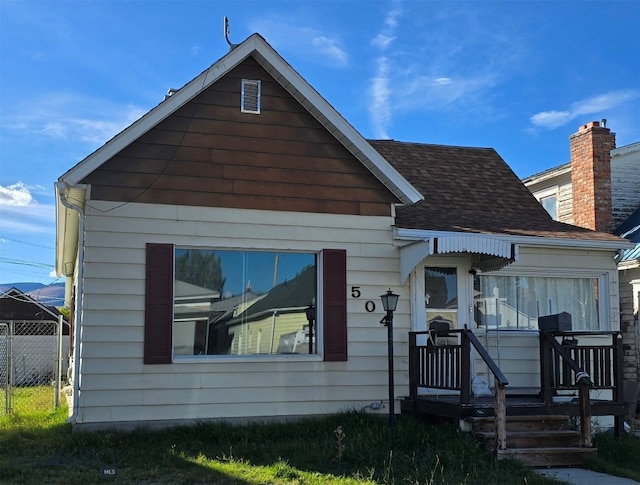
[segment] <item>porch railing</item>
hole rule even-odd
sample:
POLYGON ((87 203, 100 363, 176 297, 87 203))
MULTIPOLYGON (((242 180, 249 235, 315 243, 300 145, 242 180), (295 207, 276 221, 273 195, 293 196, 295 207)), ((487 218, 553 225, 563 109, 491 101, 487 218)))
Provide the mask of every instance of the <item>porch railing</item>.
MULTIPOLYGON (((621 332, 571 332, 549 331, 540 333, 540 366, 541 392, 544 403, 550 405, 558 391, 578 390, 580 415, 581 442, 584 447, 591 447, 591 390, 607 390, 611 392, 611 400, 617 402, 621 400, 621 392, 623 380, 623 352, 621 332), (611 345, 602 344, 592 345, 580 344, 576 337, 611 336, 611 345)), ((622 417, 615 416, 615 430, 618 435, 623 425, 622 417)))
POLYGON ((447 331, 445 335, 436 335, 433 331, 409 332, 409 367, 410 395, 412 399, 418 397, 418 388, 432 388, 459 391, 461 405, 469 404, 471 397, 471 346, 475 348, 478 355, 486 364, 494 378, 495 401, 496 449, 506 449, 506 388, 508 381, 502 372, 471 330, 466 328, 447 331), (460 334, 460 339, 454 344, 448 342, 446 337, 455 337, 460 334), (418 344, 419 337, 424 340, 425 344, 418 344), (445 344, 439 345, 439 340, 445 338, 445 344))

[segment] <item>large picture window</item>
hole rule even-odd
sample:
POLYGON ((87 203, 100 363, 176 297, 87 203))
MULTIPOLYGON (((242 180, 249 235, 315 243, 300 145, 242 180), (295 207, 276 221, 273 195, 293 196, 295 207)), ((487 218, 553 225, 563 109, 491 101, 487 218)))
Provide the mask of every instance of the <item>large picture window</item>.
POLYGON ((474 298, 475 320, 479 326, 501 329, 526 330, 538 330, 537 317, 566 312, 572 315, 572 330, 600 330, 599 307, 599 291, 598 278, 572 277, 505 276, 477 274, 474 279, 474 298))
POLYGON ((347 329, 347 255, 345 249, 323 249, 317 253, 266 251, 241 251, 176 247, 169 243, 147 243, 145 265, 144 363, 152 365, 172 364, 176 357, 198 356, 281 356, 287 354, 318 354, 326 362, 339 362, 348 360, 347 329))
POLYGON ((317 298, 317 255, 312 253, 272 252, 184 248, 175 247, 175 258, 173 356, 200 355, 260 355, 283 354, 312 354, 317 352, 316 339, 313 327, 313 312, 317 298))

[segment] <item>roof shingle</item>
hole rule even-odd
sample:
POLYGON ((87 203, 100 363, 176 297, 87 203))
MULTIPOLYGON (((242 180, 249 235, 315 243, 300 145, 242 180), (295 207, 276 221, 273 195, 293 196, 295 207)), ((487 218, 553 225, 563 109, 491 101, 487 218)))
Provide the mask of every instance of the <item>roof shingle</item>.
POLYGON ((496 151, 491 148, 462 147, 401 142, 391 140, 369 140, 370 144, 381 154, 412 184, 426 197, 423 201, 396 208, 396 227, 409 229, 564 238, 605 241, 620 240, 615 236, 554 221, 496 151))

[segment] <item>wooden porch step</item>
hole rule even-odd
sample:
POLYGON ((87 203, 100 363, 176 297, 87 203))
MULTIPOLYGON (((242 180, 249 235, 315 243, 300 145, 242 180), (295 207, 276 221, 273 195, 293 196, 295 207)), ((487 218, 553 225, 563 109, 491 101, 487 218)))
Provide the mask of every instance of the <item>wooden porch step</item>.
POLYGON ((516 459, 528 466, 537 467, 550 467, 573 466, 584 465, 590 457, 597 453, 597 448, 567 447, 549 447, 547 448, 511 448, 504 450, 497 450, 497 459, 516 459))
MULTIPOLYGON (((507 431, 506 440, 508 448, 551 448, 568 447, 566 448, 580 447, 581 441, 581 437, 579 431, 567 430, 551 430, 547 431, 507 431)), ((474 434, 484 442, 487 448, 491 449, 495 448, 496 432, 478 432, 474 434)))
POLYGON ((588 458, 597 452, 597 448, 589 448, 581 447, 581 435, 579 431, 570 429, 569 415, 540 415, 536 416, 507 416, 506 421, 506 450, 496 450, 496 436, 495 421, 493 417, 472 417, 466 419, 470 431, 483 442, 488 450, 495 451, 498 459, 514 458, 520 461, 526 465, 535 467, 568 466, 584 465, 588 458))
MULTIPOLYGON (((569 416, 565 415, 546 415, 538 416, 507 416, 506 421, 507 431, 540 431, 569 430, 569 416)), ((491 432, 495 430, 495 417, 468 417, 465 421, 470 424, 472 432, 476 433, 487 432, 491 432)))

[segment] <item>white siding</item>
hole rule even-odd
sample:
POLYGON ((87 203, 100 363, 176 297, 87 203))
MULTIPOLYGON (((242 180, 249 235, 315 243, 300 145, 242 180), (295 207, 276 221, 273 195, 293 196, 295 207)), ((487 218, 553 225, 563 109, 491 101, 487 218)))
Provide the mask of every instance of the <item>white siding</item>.
POLYGON ((383 314, 379 296, 390 287, 401 295, 395 322, 396 396, 408 393, 408 349, 409 311, 408 290, 401 288, 399 280, 399 252, 392 244, 392 217, 373 217, 162 206, 131 203, 112 210, 109 203, 92 201, 88 203, 85 244, 84 288, 78 423, 106 425, 116 422, 221 418, 252 418, 315 414, 359 408, 389 396, 386 351, 387 331, 379 322, 383 314), (347 250, 347 288, 350 296, 352 286, 360 286, 361 298, 348 298, 348 362, 323 362, 319 356, 223 357, 207 360, 187 359, 168 365, 143 365, 145 246, 147 242, 206 247, 281 250, 319 251, 327 248, 347 250), (369 299, 375 303, 376 311, 368 314, 364 305, 369 299))
POLYGON ((573 223, 573 211, 572 188, 571 183, 558 185, 558 201, 557 203, 558 217, 557 221, 571 224, 573 223))
POLYGON ((611 170, 612 208, 613 227, 616 227, 625 220, 628 216, 640 206, 640 142, 634 144, 619 148, 612 151, 611 170))
POLYGON ((624 377, 637 382, 640 377, 640 348, 638 344, 640 340, 640 332, 638 306, 638 299, 640 295, 640 268, 633 268, 631 269, 624 269, 619 271, 620 283, 620 308, 621 328, 623 333, 625 361, 624 370, 624 377))

